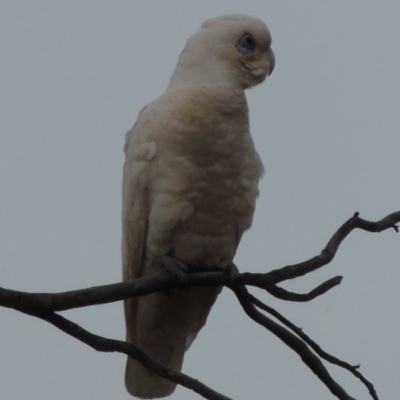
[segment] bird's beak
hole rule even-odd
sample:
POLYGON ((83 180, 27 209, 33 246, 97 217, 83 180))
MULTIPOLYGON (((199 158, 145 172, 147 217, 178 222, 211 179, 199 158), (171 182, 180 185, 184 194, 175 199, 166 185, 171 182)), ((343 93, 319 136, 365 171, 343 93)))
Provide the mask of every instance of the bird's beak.
POLYGON ((257 56, 243 56, 244 61, 242 61, 247 69, 256 80, 256 84, 261 82, 268 76, 273 72, 275 65, 275 57, 273 52, 271 48, 269 48, 262 52, 257 54, 257 56))
POLYGON ((266 55, 269 62, 268 72, 267 74, 268 76, 271 75, 275 67, 275 57, 274 53, 271 48, 269 48, 265 51, 265 55, 266 55))

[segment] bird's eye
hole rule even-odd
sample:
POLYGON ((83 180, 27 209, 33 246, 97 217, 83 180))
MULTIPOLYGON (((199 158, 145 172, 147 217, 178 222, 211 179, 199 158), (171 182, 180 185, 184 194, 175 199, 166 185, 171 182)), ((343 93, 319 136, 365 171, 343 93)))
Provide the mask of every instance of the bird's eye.
POLYGON ((239 52, 243 54, 249 54, 253 53, 256 45, 256 42, 254 38, 251 34, 245 33, 240 39, 236 47, 239 52))

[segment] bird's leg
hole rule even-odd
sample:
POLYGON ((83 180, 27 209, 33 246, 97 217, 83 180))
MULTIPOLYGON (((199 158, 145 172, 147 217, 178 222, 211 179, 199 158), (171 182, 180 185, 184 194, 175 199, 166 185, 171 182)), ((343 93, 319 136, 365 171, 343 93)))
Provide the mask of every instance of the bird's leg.
POLYGON ((189 269, 184 263, 173 257, 169 256, 163 256, 157 259, 157 264, 162 270, 166 270, 170 274, 178 279, 182 283, 186 283, 188 280, 187 274, 189 273, 189 269))

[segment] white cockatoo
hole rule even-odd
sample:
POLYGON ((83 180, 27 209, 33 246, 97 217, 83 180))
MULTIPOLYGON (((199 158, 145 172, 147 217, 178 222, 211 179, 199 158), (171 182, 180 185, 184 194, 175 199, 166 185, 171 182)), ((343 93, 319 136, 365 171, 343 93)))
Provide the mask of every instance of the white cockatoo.
MULTIPOLYGON (((250 228, 258 194, 258 183, 264 168, 250 136, 248 108, 244 90, 260 83, 273 71, 275 61, 271 47, 271 36, 267 27, 260 19, 242 15, 227 15, 205 21, 200 30, 188 39, 166 91, 141 111, 135 125, 126 135, 123 186, 122 237, 123 280, 128 281, 155 274, 160 271, 160 261, 174 264, 210 268, 232 263, 243 232, 250 228)), ((185 289, 175 289, 172 294, 158 293, 125 300, 125 315, 128 341, 169 367, 180 372, 185 353, 206 321, 209 312, 221 289, 215 288, 196 287, 185 289)), ((126 388, 131 395, 146 399, 166 397, 174 391, 176 384, 160 377, 128 356, 125 378, 126 388)))

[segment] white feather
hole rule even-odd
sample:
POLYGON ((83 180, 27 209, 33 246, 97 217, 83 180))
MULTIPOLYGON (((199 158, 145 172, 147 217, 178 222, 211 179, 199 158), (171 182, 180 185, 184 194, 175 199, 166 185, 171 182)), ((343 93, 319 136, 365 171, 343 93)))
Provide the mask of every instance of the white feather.
MULTIPOLYGON (((122 215, 123 237, 122 242, 123 276, 125 281, 157 273, 155 259, 167 255, 173 256, 190 266, 216 267, 233 260, 243 232, 251 226, 258 190, 258 184, 263 168, 249 132, 248 110, 244 89, 261 82, 273 70, 273 61, 266 52, 271 42, 269 31, 260 19, 244 16, 225 16, 206 21, 198 32, 189 39, 181 55, 166 92, 142 110, 135 125, 126 135, 122 215), (244 33, 252 34, 257 42, 252 55, 242 55, 235 46, 244 33)), ((176 370, 181 371, 184 354, 206 322, 209 312, 219 293, 221 288, 193 288, 186 290, 175 290, 171 296, 160 293, 125 301, 127 341, 136 345, 164 364, 176 370)), ((169 396, 175 388, 175 384, 161 378, 132 359, 128 358, 125 381, 128 392, 140 398, 155 398, 169 396)))

